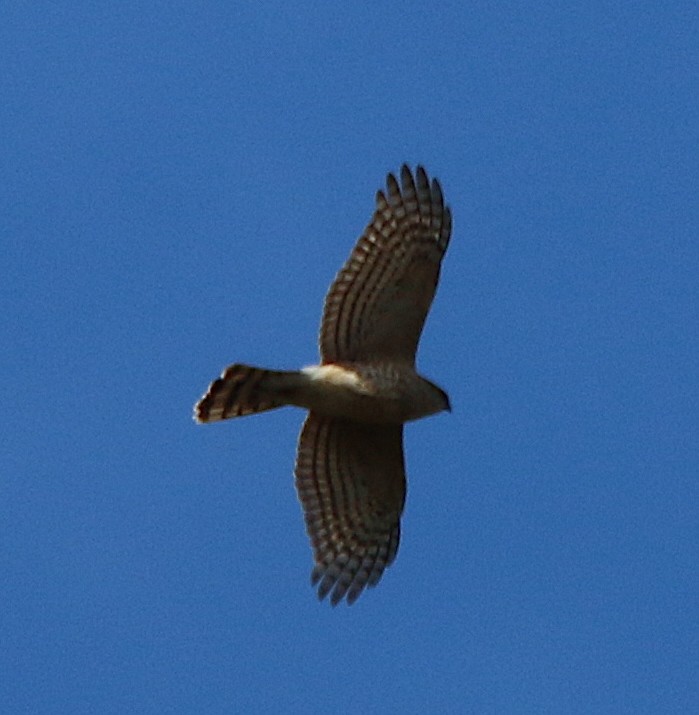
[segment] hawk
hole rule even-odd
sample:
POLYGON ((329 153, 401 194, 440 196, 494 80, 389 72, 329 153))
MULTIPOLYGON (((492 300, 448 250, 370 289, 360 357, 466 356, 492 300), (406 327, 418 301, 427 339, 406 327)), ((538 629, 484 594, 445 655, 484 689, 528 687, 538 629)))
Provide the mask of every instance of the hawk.
POLYGON ((351 605, 367 586, 374 587, 397 554, 406 487, 403 448, 403 423, 451 409, 447 393, 415 371, 415 356, 422 328, 436 290, 441 262, 451 236, 451 212, 444 202, 440 184, 419 166, 414 173, 404 164, 399 181, 389 173, 385 191, 377 191, 375 213, 326 295, 320 331, 320 364, 295 371, 275 371, 235 363, 226 369, 195 406, 195 420, 203 424, 291 405, 309 410, 299 437, 294 479, 315 558, 311 579, 321 600, 329 594, 333 606, 344 598, 351 605))

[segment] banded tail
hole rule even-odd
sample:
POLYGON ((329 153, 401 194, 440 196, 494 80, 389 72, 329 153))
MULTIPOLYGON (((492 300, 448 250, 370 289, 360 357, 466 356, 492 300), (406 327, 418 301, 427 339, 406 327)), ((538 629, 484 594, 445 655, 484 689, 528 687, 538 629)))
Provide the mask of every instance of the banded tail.
POLYGON ((235 364, 228 367, 218 379, 211 383, 207 392, 195 406, 194 417, 197 422, 202 423, 212 422, 274 409, 292 403, 291 397, 296 389, 306 382, 303 375, 298 372, 275 371, 262 369, 240 364, 235 364))

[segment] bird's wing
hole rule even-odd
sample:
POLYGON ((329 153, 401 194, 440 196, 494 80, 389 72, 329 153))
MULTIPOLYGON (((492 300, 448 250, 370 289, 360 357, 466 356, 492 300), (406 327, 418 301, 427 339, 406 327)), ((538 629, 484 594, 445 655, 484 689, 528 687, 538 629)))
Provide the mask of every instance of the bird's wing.
POLYGON ((375 213, 344 266, 340 271, 326 296, 320 334, 320 349, 322 362, 354 361, 388 359, 414 364, 416 350, 425 319, 433 299, 439 275, 441 261, 449 242, 451 231, 451 212, 444 202, 440 184, 436 179, 430 180, 422 167, 418 167, 414 176, 405 164, 401 171, 401 187, 392 173, 387 176, 387 190, 377 192, 375 213))
POLYGON ((312 583, 318 586, 319 597, 324 598, 329 592, 333 606, 345 597, 350 604, 356 600, 366 586, 375 586, 396 555, 399 542, 400 520, 406 493, 401 425, 366 425, 344 420, 323 417, 310 412, 300 434, 295 474, 297 491, 303 507, 307 529, 314 551, 315 567, 312 573, 312 583))

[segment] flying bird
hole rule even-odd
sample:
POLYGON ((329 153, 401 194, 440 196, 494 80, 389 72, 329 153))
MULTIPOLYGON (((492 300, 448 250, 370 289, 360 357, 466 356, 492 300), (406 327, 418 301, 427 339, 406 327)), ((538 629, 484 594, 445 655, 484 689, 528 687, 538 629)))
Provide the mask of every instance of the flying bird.
POLYGON ((195 406, 195 421, 205 424, 291 405, 309 410, 299 437, 294 479, 315 559, 311 579, 321 600, 329 594, 333 606, 344 598, 351 605, 367 586, 374 587, 397 554, 406 487, 403 447, 403 423, 451 409, 447 393, 415 371, 415 358, 420 335, 436 290, 441 262, 451 237, 451 210, 445 205, 440 184, 419 166, 413 174, 406 164, 400 171, 400 184, 393 174, 387 174, 386 189, 377 191, 375 213, 326 295, 320 330, 320 364, 293 371, 268 370, 241 364, 230 365, 195 406))

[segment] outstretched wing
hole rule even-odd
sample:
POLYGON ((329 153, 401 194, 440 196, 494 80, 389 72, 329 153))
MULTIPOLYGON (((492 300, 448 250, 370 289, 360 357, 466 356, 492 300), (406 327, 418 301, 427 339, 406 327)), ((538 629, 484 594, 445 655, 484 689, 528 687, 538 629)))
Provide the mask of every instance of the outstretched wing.
POLYGON ((430 182, 424 169, 418 165, 414 178, 409 168, 405 164, 401 170, 401 188, 392 173, 387 176, 387 192, 379 191, 376 198, 377 207, 372 219, 333 283, 326 297, 320 335, 320 349, 322 362, 353 361, 388 359, 414 364, 416 350, 425 319, 435 293, 442 259, 451 235, 451 212, 444 204, 441 188, 436 178, 430 182))
POLYGON ((399 543, 400 519, 405 499, 405 480, 401 425, 366 425, 350 421, 323 417, 310 412, 300 434, 295 474, 297 491, 303 507, 308 534, 312 543, 316 565, 312 573, 312 583, 318 586, 318 594, 321 599, 331 592, 331 601, 334 606, 345 597, 350 605, 356 600, 366 586, 375 586, 396 555, 399 543))

